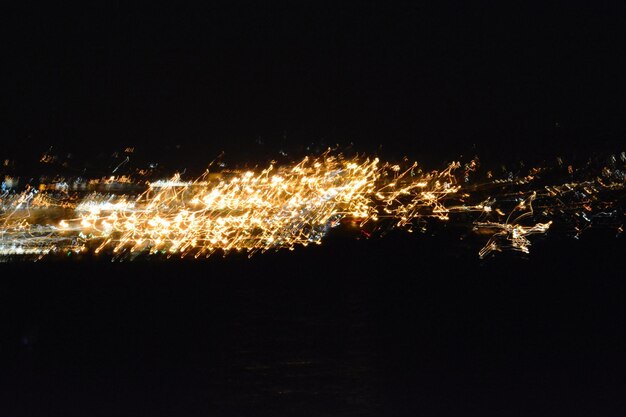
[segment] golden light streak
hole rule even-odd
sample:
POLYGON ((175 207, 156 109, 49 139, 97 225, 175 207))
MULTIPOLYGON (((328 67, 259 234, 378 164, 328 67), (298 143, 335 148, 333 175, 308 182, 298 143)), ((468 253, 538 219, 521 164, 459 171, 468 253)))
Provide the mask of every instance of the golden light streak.
MULTIPOLYGON (((423 172, 417 164, 387 164, 376 158, 358 157, 348 158, 330 151, 318 157, 306 157, 296 164, 282 166, 270 165, 264 169, 241 172, 206 173, 194 181, 184 180, 178 174, 169 179, 152 182, 138 195, 109 195, 98 193, 69 195, 67 186, 30 188, 19 193, 4 192, 0 197, 0 255, 35 255, 39 257, 49 253, 103 252, 131 258, 139 254, 163 254, 167 256, 209 256, 215 252, 244 251, 251 255, 258 252, 320 243, 330 229, 349 222, 369 232, 392 228, 425 230, 431 222, 447 223, 452 218, 471 227, 478 234, 490 237, 479 253, 481 258, 497 251, 509 249, 528 253, 530 245, 529 236, 546 233, 552 224, 551 216, 575 220, 574 230, 578 233, 593 216, 600 218, 615 201, 598 197, 603 191, 624 192, 625 180, 613 171, 602 170, 602 176, 583 181, 531 187, 544 172, 536 167, 517 179, 498 179, 488 170, 484 183, 472 184, 470 178, 478 169, 477 159, 463 165, 454 161, 440 171, 423 172), (489 189, 495 194, 484 197, 489 189), (533 208, 538 201, 540 210, 533 208)), ((132 185, 132 180, 124 175, 119 182, 132 185)), ((116 176, 102 181, 114 185, 116 176)))

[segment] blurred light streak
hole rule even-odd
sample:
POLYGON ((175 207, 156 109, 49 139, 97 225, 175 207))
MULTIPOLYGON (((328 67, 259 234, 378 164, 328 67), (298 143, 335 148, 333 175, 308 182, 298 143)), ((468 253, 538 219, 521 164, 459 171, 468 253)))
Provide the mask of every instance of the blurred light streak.
MULTIPOLYGON (((618 234, 623 232, 625 173, 624 158, 612 158, 607 165, 597 169, 582 167, 577 170, 570 164, 562 174, 558 167, 533 167, 523 174, 504 173, 499 177, 489 170, 480 178, 477 157, 468 163, 452 162, 439 171, 425 171, 416 163, 393 164, 363 156, 347 158, 340 153, 329 151, 319 156, 310 156, 290 165, 278 166, 272 164, 261 170, 208 172, 195 180, 182 180, 180 175, 150 183, 140 192, 109 194, 98 192, 69 194, 67 182, 64 187, 40 185, 38 189, 30 187, 20 192, 5 187, 0 195, 0 257, 27 256, 38 258, 53 253, 107 252, 114 257, 131 259, 142 254, 187 257, 207 257, 217 252, 244 251, 249 254, 321 243, 329 230, 347 223, 355 224, 367 238, 394 229, 426 231, 440 224, 453 223, 488 238, 478 255, 482 258, 504 249, 529 253, 531 235, 545 235, 554 223, 560 224, 562 229, 576 237, 592 226, 613 226, 618 234), (547 185, 545 179, 556 173, 560 174, 547 185), (574 175, 580 175, 581 181, 572 181, 574 175)), ((125 175, 119 182, 122 190, 135 184, 125 175)), ((106 179, 107 184, 116 183, 116 176, 106 179)))

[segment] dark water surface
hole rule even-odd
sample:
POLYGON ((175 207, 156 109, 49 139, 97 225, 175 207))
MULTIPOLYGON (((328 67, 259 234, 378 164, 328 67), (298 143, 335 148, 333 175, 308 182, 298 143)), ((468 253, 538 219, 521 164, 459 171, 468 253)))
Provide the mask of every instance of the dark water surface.
POLYGON ((529 258, 505 254, 490 260, 478 261, 475 248, 436 237, 424 235, 362 241, 332 236, 325 245, 247 258, 236 256, 195 261, 113 263, 103 260, 0 264, 0 416, 332 416, 563 415, 626 415, 626 285, 624 239, 601 235, 575 240, 537 241, 529 258))

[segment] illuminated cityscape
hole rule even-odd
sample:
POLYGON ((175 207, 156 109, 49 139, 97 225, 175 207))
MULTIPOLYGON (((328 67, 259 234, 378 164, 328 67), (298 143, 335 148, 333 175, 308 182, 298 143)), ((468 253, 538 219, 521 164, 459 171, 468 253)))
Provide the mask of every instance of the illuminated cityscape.
MULTIPOLYGON (((344 157, 341 152, 330 149, 321 155, 304 157, 300 162, 284 165, 271 164, 260 170, 222 170, 214 163, 197 179, 185 179, 178 173, 167 179, 145 180, 146 170, 94 179, 68 179, 56 176, 54 180, 21 186, 18 178, 6 176, 2 184, 1 204, 0 256, 22 255, 37 259, 49 254, 107 253, 115 259, 131 259, 144 254, 183 257, 207 257, 217 252, 243 251, 250 254, 322 243, 330 229, 342 226, 346 229, 360 229, 364 236, 379 236, 392 229, 420 232, 438 228, 441 223, 454 223, 487 239, 479 253, 481 258, 499 251, 510 250, 529 253, 531 235, 545 235, 553 224, 559 224, 559 232, 577 237, 591 227, 613 228, 618 235, 623 231, 624 214, 621 208, 626 184, 626 154, 610 155, 601 166, 590 162, 580 167, 565 166, 560 158, 552 165, 532 167, 516 175, 506 171, 501 176, 482 171, 478 157, 466 163, 454 162, 440 170, 425 170, 418 162, 394 164, 362 155, 344 157)), ((52 157, 46 154, 39 161, 46 164, 52 157)))

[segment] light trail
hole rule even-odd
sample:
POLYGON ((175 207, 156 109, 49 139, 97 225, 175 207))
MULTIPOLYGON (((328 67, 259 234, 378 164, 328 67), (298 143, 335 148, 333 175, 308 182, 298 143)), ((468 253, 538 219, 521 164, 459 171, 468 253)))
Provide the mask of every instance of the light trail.
MULTIPOLYGON (((135 191, 140 184, 125 176, 119 182, 121 194, 70 192, 68 183, 21 190, 5 189, 0 196, 0 257, 36 259, 55 253, 104 253, 116 258, 132 259, 143 254, 161 254, 167 257, 207 257, 217 252, 243 251, 250 254, 322 243, 329 230, 347 223, 354 224, 369 236, 381 234, 388 230, 425 231, 444 223, 459 225, 485 237, 484 246, 478 252, 481 258, 505 249, 528 253, 533 235, 545 235, 554 223, 575 237, 591 227, 612 227, 618 234, 623 232, 626 158, 623 153, 598 170, 591 167, 534 167, 521 174, 497 178, 490 172, 480 176, 478 159, 462 164, 454 161, 438 171, 425 171, 416 163, 391 164, 363 156, 348 158, 339 153, 329 151, 317 157, 306 157, 294 164, 250 171, 208 172, 195 180, 183 180, 180 175, 146 184, 140 192, 135 191)), ((106 184, 116 183, 116 177, 109 177, 106 184)))

